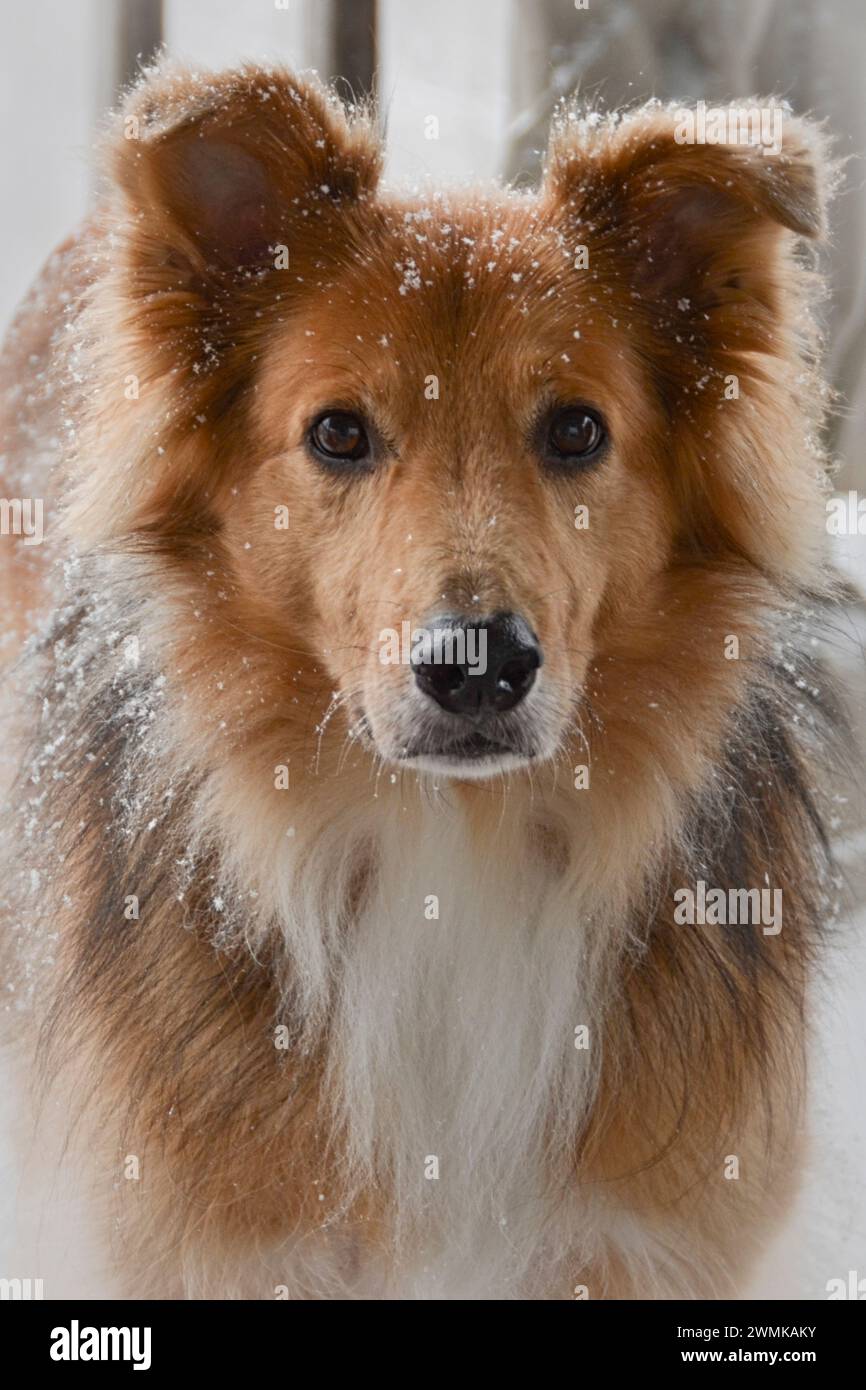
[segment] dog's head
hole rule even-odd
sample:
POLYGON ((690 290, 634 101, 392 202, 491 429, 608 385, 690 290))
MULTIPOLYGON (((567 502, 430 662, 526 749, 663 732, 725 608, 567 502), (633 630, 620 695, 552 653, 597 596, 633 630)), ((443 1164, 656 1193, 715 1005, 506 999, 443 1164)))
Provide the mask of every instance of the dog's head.
POLYGON ((122 206, 110 271, 117 398, 98 405, 113 429, 126 410, 126 436, 146 461, 82 481, 74 514, 84 536, 147 536, 199 572, 216 574, 227 624, 320 669, 356 732, 386 761, 472 778, 530 765, 567 747, 589 673, 628 631, 632 644, 665 620, 659 578, 677 568, 741 565, 799 583, 815 566, 815 457, 806 446, 814 390, 801 354, 804 327, 795 242, 821 231, 820 148, 813 130, 783 113, 781 146, 688 142, 678 113, 655 105, 608 122, 564 113, 556 123, 539 193, 498 190, 404 197, 379 190, 380 149, 367 114, 349 116, 317 87, 282 73, 248 69, 215 77, 172 71, 145 82, 129 103, 112 158, 122 206), (142 381, 134 405, 120 391, 130 373, 142 381))

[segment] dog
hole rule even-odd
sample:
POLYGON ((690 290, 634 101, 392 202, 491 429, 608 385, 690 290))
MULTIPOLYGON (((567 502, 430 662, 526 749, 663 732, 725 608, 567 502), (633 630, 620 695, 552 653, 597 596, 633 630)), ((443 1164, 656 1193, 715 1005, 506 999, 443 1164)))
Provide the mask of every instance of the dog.
POLYGON ((810 638, 812 617, 837 595, 826 557, 818 276, 810 246, 824 236, 834 168, 821 130, 785 111, 779 145, 682 137, 677 110, 655 102, 615 116, 559 110, 539 189, 388 190, 373 111, 344 106, 314 79, 256 65, 211 74, 163 62, 143 75, 104 137, 105 190, 88 226, 53 257, 7 345, 5 490, 46 500, 45 545, 5 539, 6 653, 5 1002, 9 1048, 30 1081, 49 1179, 78 1175, 102 1290, 159 1298, 520 1299, 728 1297, 741 1290, 790 1204, 802 1148, 809 988, 836 893, 821 788, 844 740, 844 716, 810 638))

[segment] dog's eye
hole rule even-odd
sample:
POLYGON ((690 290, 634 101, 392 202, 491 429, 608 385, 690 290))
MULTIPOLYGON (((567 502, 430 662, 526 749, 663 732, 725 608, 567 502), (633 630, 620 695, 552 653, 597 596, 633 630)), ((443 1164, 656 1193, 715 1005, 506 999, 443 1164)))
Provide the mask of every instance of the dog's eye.
POLYGON ((608 437, 602 418, 594 411, 581 405, 558 409, 550 420, 547 433, 546 450, 549 461, 555 464, 584 463, 597 455, 608 437))
POLYGON ((331 411, 320 417, 310 429, 309 438, 310 445, 317 455, 330 462, 356 463, 368 459, 371 451, 368 435, 363 423, 357 415, 347 411, 331 411))

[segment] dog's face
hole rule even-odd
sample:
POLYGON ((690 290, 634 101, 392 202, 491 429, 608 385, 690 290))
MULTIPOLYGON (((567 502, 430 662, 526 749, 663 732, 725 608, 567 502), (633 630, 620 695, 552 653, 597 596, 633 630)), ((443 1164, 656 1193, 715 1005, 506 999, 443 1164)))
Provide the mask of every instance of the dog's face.
MULTIPOLYGON (((369 131, 290 79, 250 73, 222 78, 205 93, 176 77, 141 104, 146 138, 121 152, 120 181, 149 226, 136 226, 128 244, 138 314, 165 315, 156 369, 177 373, 179 343, 189 349, 182 389, 213 444, 206 480, 168 475, 144 509, 149 528, 167 503, 218 536, 239 629, 318 661, 354 732, 385 761, 463 777, 487 776, 552 758, 572 741, 587 674, 652 596, 657 577, 672 565, 731 556, 783 567, 791 539, 757 506, 744 470, 789 434, 787 384, 765 370, 791 353, 785 274, 786 230, 814 235, 818 214, 812 166, 797 128, 780 164, 754 150, 676 146, 671 114, 655 110, 600 133, 566 124, 557 133, 541 193, 399 199, 376 191, 378 157, 369 131)), ((764 459, 767 486, 775 487, 773 461, 764 459)))
POLYGON ((249 483, 247 503, 235 512, 239 533, 284 498, 291 512, 289 535, 262 533, 249 558, 249 582, 314 617, 313 640, 350 709, 350 717, 385 760, 478 776, 552 756, 563 745, 593 650, 593 632, 601 607, 622 602, 664 562, 672 509, 656 458, 664 421, 628 332, 628 289, 574 271, 577 238, 553 209, 542 215, 533 201, 503 201, 475 209, 370 207, 364 254, 299 296, 290 322, 274 331, 259 389, 270 461, 249 483))

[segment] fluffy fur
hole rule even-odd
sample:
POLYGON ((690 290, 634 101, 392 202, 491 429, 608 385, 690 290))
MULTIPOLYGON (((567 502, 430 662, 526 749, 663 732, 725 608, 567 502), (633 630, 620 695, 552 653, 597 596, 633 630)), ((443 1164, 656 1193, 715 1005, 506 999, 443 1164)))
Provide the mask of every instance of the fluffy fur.
MULTIPOLYGON (((52 612, 7 678, 17 771, 6 872, 7 966, 18 1051, 38 1057, 48 1094, 63 1094, 71 1140, 86 1149, 95 1214, 127 1293, 179 1296, 536 1298, 730 1295, 787 1204, 800 1138, 807 983, 832 891, 815 769, 827 765, 839 712, 810 648, 808 612, 831 595, 823 558, 822 394, 810 308, 817 284, 801 246, 822 232, 829 161, 815 128, 786 115, 782 152, 675 143, 673 110, 654 105, 612 120, 557 118, 541 189, 405 195, 378 190, 380 151, 368 112, 346 112, 312 82, 252 67, 216 76, 165 67, 139 84, 105 143, 109 186, 93 225, 56 263, 12 339, 10 370, 34 319, 53 335, 50 396, 64 372, 63 457, 52 475, 65 537, 52 578, 21 548, 10 558, 21 634, 52 612), (444 607, 529 613, 546 660, 527 707, 544 739, 544 757, 479 783, 402 767, 411 674, 378 662, 377 632, 444 607), (532 451, 532 425, 545 401, 593 401, 611 421, 611 449, 598 467, 572 477, 546 475, 532 451), (307 420, 333 403, 365 407, 391 452, 371 477, 326 478, 301 444, 307 420), (673 892, 700 879, 716 887, 782 889, 784 929, 675 925, 673 892), (575 789, 575 766, 590 768, 590 788, 575 789)), ((16 399, 17 457, 4 478, 8 494, 35 454, 16 399)))

